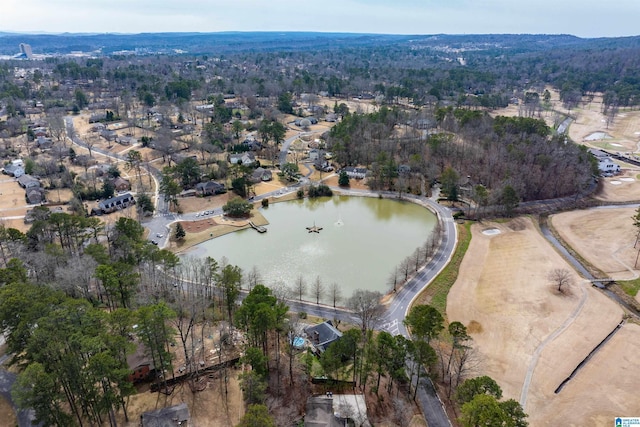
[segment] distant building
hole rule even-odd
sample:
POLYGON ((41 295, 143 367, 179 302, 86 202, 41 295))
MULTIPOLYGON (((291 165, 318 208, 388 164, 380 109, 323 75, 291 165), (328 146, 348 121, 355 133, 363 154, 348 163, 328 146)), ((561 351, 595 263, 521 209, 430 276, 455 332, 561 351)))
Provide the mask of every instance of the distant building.
POLYGON ((27 59, 33 59, 33 55, 31 46, 28 44, 22 43, 19 45, 20 49, 21 56, 27 59))

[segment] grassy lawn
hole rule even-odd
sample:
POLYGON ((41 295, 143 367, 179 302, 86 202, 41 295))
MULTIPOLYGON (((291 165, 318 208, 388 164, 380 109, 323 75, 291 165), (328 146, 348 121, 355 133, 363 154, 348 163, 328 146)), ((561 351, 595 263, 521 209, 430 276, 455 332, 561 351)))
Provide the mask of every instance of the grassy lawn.
POLYGON ((471 222, 465 222, 463 226, 458 226, 458 244, 449 264, 445 268, 426 288, 415 301, 414 305, 425 304, 429 304, 436 308, 446 319, 446 305, 448 292, 457 279, 459 269, 462 261, 471 241, 471 234, 470 230, 471 222))
POLYGON ((625 293, 633 297, 635 297, 640 289, 640 278, 635 280, 627 281, 619 281, 618 283, 625 293))

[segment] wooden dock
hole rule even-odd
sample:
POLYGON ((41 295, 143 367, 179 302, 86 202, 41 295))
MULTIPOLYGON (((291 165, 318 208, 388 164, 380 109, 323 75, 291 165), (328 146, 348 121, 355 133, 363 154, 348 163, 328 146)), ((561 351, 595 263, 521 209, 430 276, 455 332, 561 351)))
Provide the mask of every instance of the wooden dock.
POLYGON ((255 225, 252 221, 249 221, 249 225, 254 229, 260 233, 264 233, 268 231, 267 230, 266 227, 260 226, 255 225))

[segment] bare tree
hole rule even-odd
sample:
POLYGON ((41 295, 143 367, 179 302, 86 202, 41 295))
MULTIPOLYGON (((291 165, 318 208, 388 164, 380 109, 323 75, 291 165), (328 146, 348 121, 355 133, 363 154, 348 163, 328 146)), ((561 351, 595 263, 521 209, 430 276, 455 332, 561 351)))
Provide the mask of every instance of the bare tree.
POLYGON ((342 292, 340 287, 337 282, 333 282, 330 286, 329 292, 333 302, 333 307, 335 308, 337 303, 341 301, 342 297, 342 292))
POLYGON ((316 299, 316 304, 319 304, 319 300, 323 295, 325 290, 324 285, 321 280, 319 276, 316 276, 316 278, 312 286, 312 292, 316 299))
POLYGON ((49 129, 52 136, 58 141, 63 141, 66 137, 66 129, 62 111, 55 110, 51 110, 47 116, 49 125, 49 129))
POLYGON ((250 271, 246 274, 245 281, 247 285, 249 291, 251 291, 256 285, 262 281, 261 273, 260 272, 257 267, 257 266, 254 265, 250 271))
POLYGON ((573 284, 573 277, 570 271, 566 269, 560 268, 556 268, 549 273, 547 277, 550 282, 555 286, 557 286, 557 290, 562 293, 569 287, 573 284))
POLYGON ((347 307, 359 318, 361 328, 364 333, 375 328, 381 321, 384 315, 385 308, 380 302, 382 295, 380 292, 367 290, 357 289, 347 301, 347 307))
POLYGON ((302 297, 306 294, 307 289, 307 285, 302 275, 301 276, 300 274, 296 280, 295 287, 295 291, 298 296, 300 301, 302 301, 302 297))
POLYGON ((391 289, 395 292, 397 291, 397 286, 400 279, 398 275, 398 267, 396 266, 389 276, 388 280, 388 284, 391 289))

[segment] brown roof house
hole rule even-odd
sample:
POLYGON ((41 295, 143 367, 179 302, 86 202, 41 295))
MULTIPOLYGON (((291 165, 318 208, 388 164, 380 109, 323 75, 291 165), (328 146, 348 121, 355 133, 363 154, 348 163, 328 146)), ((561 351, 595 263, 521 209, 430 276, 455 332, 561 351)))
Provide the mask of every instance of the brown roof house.
POLYGON ((131 187, 129 180, 126 179, 121 177, 116 177, 113 181, 112 183, 115 190, 119 192, 124 191, 128 191, 132 188, 131 187))
POLYGON ((213 181, 209 181, 207 182, 202 182, 198 183, 195 187, 196 193, 203 196, 219 194, 226 192, 224 185, 220 183, 213 181))

